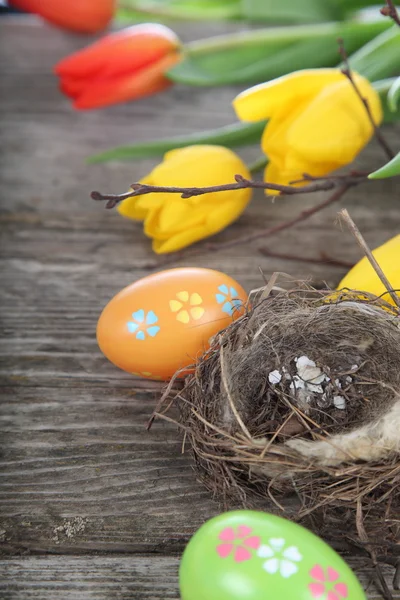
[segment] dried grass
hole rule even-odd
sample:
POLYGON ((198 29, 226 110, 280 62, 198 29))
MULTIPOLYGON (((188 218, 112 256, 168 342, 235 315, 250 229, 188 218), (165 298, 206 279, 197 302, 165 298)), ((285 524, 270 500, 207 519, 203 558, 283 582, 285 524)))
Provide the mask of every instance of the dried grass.
POLYGON ((351 454, 333 464, 318 457, 305 457, 287 443, 299 440, 313 442, 324 441, 334 446, 337 436, 379 421, 399 401, 400 383, 400 334, 398 309, 369 294, 344 290, 339 293, 317 291, 305 285, 286 291, 263 288, 252 294, 252 307, 214 339, 210 349, 196 365, 194 374, 187 377, 179 392, 172 380, 159 405, 156 416, 177 422, 185 433, 185 444, 189 443, 202 481, 222 501, 225 508, 241 506, 265 509, 299 521, 335 545, 347 540, 366 550, 375 560, 385 557, 393 561, 400 553, 400 455, 395 445, 386 449, 379 458, 359 460, 351 454), (296 359, 307 355, 327 375, 322 385, 324 393, 296 388, 296 359), (283 376, 278 384, 270 383, 269 374, 275 370, 283 376), (333 398, 338 395, 345 399, 345 409, 336 408, 333 398), (178 407, 178 417, 170 410, 178 407))

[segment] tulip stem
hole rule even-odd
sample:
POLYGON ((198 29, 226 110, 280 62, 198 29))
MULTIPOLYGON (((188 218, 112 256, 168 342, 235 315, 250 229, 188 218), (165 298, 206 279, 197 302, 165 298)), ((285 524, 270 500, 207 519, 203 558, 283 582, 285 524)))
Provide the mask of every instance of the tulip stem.
POLYGON ((389 160, 394 158, 395 154, 390 147, 375 121, 370 108, 368 100, 362 95, 354 79, 351 71, 347 54, 344 45, 343 38, 338 38, 339 52, 343 60, 344 67, 340 70, 348 79, 354 89, 355 92, 364 106, 370 122, 373 128, 374 134, 376 138, 389 160))
POLYGON ((260 157, 248 166, 249 171, 253 174, 261 170, 268 164, 268 160, 267 157, 263 156, 261 157, 260 157))
POLYGON ((399 26, 400 26, 400 18, 396 8, 393 1, 391 0, 386 0, 386 6, 383 7, 380 11, 382 15, 387 16, 393 19, 394 22, 399 26))

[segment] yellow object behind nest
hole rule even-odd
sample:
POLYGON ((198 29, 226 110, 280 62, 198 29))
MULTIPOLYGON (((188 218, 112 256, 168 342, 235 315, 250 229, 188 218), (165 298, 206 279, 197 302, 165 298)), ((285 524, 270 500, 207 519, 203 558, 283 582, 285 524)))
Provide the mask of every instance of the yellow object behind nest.
MULTIPOLYGON (((365 256, 349 271, 339 284, 337 289, 347 288, 354 290, 360 290, 380 296, 384 294, 383 299, 394 306, 394 302, 368 260, 365 256)), ((376 259, 396 293, 400 298, 400 233, 376 249, 372 253, 376 259)))

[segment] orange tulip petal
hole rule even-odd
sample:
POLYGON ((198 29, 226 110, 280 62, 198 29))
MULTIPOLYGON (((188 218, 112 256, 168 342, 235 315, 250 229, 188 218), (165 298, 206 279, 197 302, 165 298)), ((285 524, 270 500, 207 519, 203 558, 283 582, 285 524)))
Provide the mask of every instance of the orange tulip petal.
POLYGON ((178 39, 170 29, 164 26, 156 24, 143 24, 130 27, 116 33, 106 36, 88 47, 83 49, 60 61, 54 68, 56 74, 62 77, 68 75, 79 77, 91 75, 101 72, 104 77, 119 75, 125 73, 131 73, 157 61, 180 45, 178 39))
POLYGON ((12 5, 24 11, 37 14, 55 25, 68 29, 79 32, 93 33, 104 29, 112 18, 115 8, 115 0, 69 0, 66 3, 65 0, 12 0, 12 5))
POLYGON ((63 79, 60 83, 60 90, 66 95, 74 99, 78 98, 84 91, 87 86, 91 84, 85 79, 77 79, 70 77, 63 79))
POLYGON ((131 75, 97 80, 92 80, 81 95, 75 100, 74 107, 78 109, 85 109, 98 108, 147 96, 163 90, 173 84, 163 74, 169 67, 177 63, 180 59, 179 54, 170 54, 151 66, 131 75))

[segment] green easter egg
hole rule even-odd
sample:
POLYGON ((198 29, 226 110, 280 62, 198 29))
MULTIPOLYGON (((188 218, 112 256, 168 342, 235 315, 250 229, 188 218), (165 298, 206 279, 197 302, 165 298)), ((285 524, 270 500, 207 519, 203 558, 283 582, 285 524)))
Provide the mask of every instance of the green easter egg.
POLYGON ((350 568, 335 551, 318 537, 306 529, 285 519, 262 512, 241 510, 224 513, 206 522, 195 534, 189 542, 182 556, 179 575, 182 600, 367 600, 362 587, 350 568))

